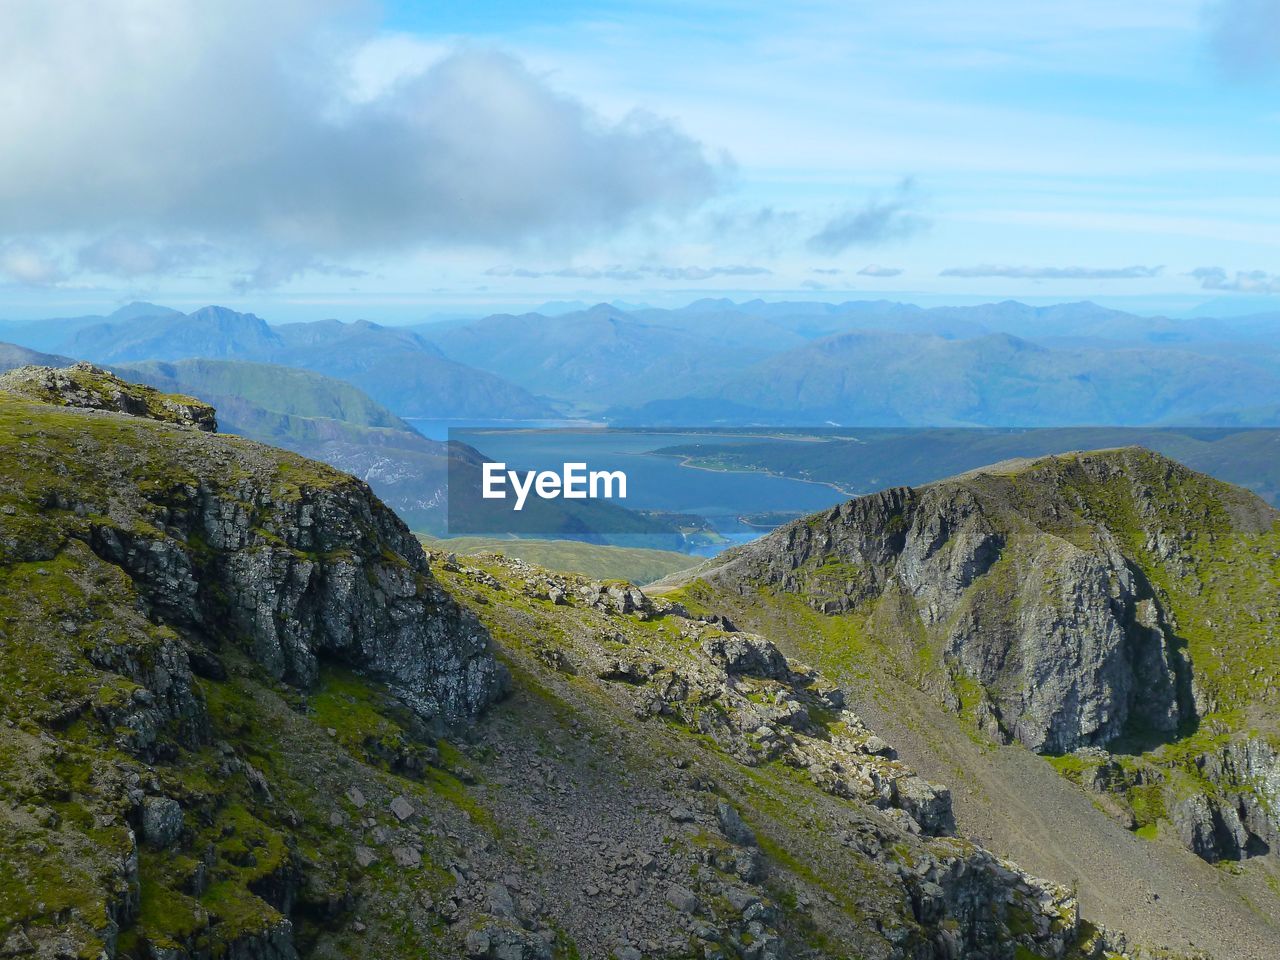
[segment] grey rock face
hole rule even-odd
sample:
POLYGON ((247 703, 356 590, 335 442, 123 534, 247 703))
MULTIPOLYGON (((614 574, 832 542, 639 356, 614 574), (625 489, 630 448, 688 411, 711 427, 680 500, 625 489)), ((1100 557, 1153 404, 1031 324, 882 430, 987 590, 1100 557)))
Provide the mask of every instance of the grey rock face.
POLYGON ((155 848, 166 848, 172 846, 180 836, 183 826, 183 812, 179 802, 167 797, 147 797, 143 802, 141 820, 141 832, 144 842, 155 848))
POLYGON ((407 820, 414 815, 414 807, 407 799, 402 796, 398 796, 392 800, 389 808, 398 820, 402 822, 407 820))
POLYGON ((1258 736, 1230 742, 1215 752, 1199 756, 1197 763, 1203 776, 1213 785, 1213 790, 1178 798, 1169 790, 1168 812, 1181 840, 1190 850, 1209 862, 1239 859, 1276 849, 1280 842, 1280 753, 1269 743, 1258 736))
POLYGON ((1178 802, 1170 808, 1169 813, 1179 837, 1187 848, 1209 862, 1217 862, 1224 859, 1239 859, 1248 842, 1248 836, 1235 810, 1202 793, 1197 793, 1178 802))
MULTIPOLYGON (((1068 537, 1062 532, 1074 506, 1055 478, 1018 480, 1022 487, 1036 490, 1042 501, 1023 502, 1004 476, 974 475, 917 489, 897 488, 852 500, 825 514, 792 523, 760 541, 733 552, 703 575, 712 584, 747 595, 762 585, 803 596, 816 610, 831 614, 889 606, 906 636, 921 631, 942 650, 945 671, 981 685, 984 700, 975 707, 980 724, 998 741, 1012 736, 1036 751, 1053 753, 1112 742, 1131 724, 1170 733, 1195 712, 1189 664, 1179 650, 1170 619, 1153 590, 1105 524, 1077 525, 1068 537)), ((1080 469, 1102 483, 1126 482, 1125 451, 1109 455, 1081 455, 1080 469)))
POLYGON ((762 638, 746 634, 712 635, 702 643, 702 651, 712 661, 721 664, 727 673, 760 677, 768 679, 782 679, 788 676, 789 672, 785 657, 775 646, 762 638))
POLYGON ((180 743, 190 746, 208 739, 208 720, 203 702, 196 692, 190 658, 183 644, 177 639, 167 639, 148 646, 126 642, 102 643, 87 651, 89 660, 96 666, 129 677, 141 686, 129 699, 96 704, 95 711, 99 719, 111 728, 128 732, 121 745, 136 755, 149 757, 153 754, 163 729, 174 730, 180 743))
POLYGON ((721 801, 717 805, 717 820, 722 834, 732 843, 744 846, 753 846, 757 843, 754 833, 744 821, 736 809, 729 803, 721 801))
POLYGON ((128 571, 155 617, 208 636, 244 638, 254 658, 276 677, 304 687, 315 681, 322 657, 340 660, 391 684, 422 716, 450 724, 472 717, 504 692, 507 677, 489 651, 487 634, 474 618, 460 609, 433 579, 418 541, 358 481, 299 490, 293 497, 246 479, 234 491, 203 483, 167 493, 164 532, 160 537, 109 526, 94 528, 91 543, 97 553, 128 571))
POLYGON ((666 896, 667 901, 673 908, 682 913, 691 914, 698 912, 699 902, 697 895, 691 890, 686 887, 677 884, 669 887, 666 896))
POLYGON ((467 933, 464 943, 466 954, 472 960, 550 960, 552 953, 550 945, 544 940, 509 922, 495 921, 483 925, 467 933))

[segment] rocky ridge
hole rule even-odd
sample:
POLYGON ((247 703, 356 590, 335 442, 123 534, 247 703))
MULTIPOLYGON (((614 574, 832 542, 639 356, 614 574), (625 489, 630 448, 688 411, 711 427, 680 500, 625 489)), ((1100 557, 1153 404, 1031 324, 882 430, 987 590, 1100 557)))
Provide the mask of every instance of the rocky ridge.
POLYGON ((0 390, 34 401, 85 409, 113 411, 192 427, 207 432, 215 432, 217 428, 215 410, 211 405, 184 395, 163 393, 155 389, 123 380, 103 369, 86 362, 76 362, 65 367, 23 366, 0 374, 0 390))
POLYGON ((1269 586, 1280 574, 1280 515, 1255 497, 1143 450, 1130 448, 1003 464, 917 489, 897 488, 849 501, 829 513, 799 521, 700 570, 698 589, 748 599, 762 590, 799 598, 816 613, 843 623, 852 646, 884 655, 883 666, 914 679, 998 743, 1017 741, 1037 752, 1064 757, 1059 767, 1077 778, 1081 767, 1121 770, 1118 775, 1087 775, 1091 782, 1110 785, 1118 816, 1139 827, 1167 818, 1190 848, 1212 860, 1271 849, 1277 821, 1267 794, 1274 782, 1274 709, 1280 676, 1280 601, 1269 586), (1108 747, 1125 756, 1095 761, 1108 747))
MULTIPOLYGON (((82 365, 67 371, 16 371, 19 392, 0 391, 0 579, 4 617, 0 760, 5 768, 0 836, 4 859, 19 867, 0 889, 6 928, 40 956, 113 949, 121 933, 136 926, 143 909, 137 840, 165 849, 182 833, 180 796, 190 791, 180 776, 166 782, 152 767, 207 753, 220 728, 207 684, 227 681, 230 660, 257 674, 304 690, 314 686, 324 663, 343 664, 386 682, 425 728, 440 730, 472 719, 506 690, 506 673, 493 657, 485 630, 439 587, 415 538, 359 481, 289 454, 211 433, 213 410, 133 388, 82 365), (28 402, 28 395, 60 390, 61 404, 28 402), (64 876, 60 888, 43 883, 50 869, 64 876), (52 770, 84 779, 69 789, 52 770), (102 404, 139 414, 103 413, 102 404), (99 823, 97 832, 63 828, 99 823)), ((201 875, 224 871, 226 903, 200 911, 188 934, 216 926, 222 947, 245 956, 292 956, 288 917, 301 868, 279 839, 271 857, 254 854, 206 864, 201 875), (259 904, 245 928, 229 920, 245 911, 245 899, 259 904)), ((243 753, 227 746, 216 764, 217 776, 238 779, 249 797, 269 797, 269 781, 243 753)), ((209 801, 203 814, 210 827, 232 807, 209 801)))

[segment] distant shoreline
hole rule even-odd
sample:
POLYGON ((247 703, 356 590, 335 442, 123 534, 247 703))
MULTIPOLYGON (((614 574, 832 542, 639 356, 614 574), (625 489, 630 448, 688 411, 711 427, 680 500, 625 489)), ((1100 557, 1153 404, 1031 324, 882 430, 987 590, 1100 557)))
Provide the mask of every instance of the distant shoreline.
POLYGON ((761 468, 745 468, 737 469, 712 467, 698 464, 691 462, 695 458, 673 453, 664 453, 657 451, 649 451, 647 455, 680 458, 679 466, 690 469, 713 473, 730 473, 763 475, 777 479, 782 479, 826 487, 834 490, 845 497, 854 498, 860 495, 857 491, 850 491, 832 482, 796 477, 761 468))

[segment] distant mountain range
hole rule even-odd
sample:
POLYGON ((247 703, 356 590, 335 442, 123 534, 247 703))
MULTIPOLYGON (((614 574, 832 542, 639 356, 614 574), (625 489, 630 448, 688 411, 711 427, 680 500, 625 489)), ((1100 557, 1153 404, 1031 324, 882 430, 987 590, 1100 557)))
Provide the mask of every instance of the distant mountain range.
POLYGON ((437 418, 538 418, 556 415, 552 405, 491 373, 454 362, 412 331, 360 321, 346 324, 333 320, 273 327, 255 315, 212 305, 187 314, 148 304, 132 304, 107 317, 45 321, 45 327, 29 324, 0 328, 0 335, 34 346, 56 342, 59 353, 110 365, 147 360, 233 359, 300 367, 351 382, 402 416, 437 418))
POLYGON ((4 372, 18 367, 31 365, 50 366, 63 366, 71 362, 70 358, 45 353, 15 344, 0 342, 0 372, 4 372))
POLYGON ((705 300, 675 310, 603 304, 553 315, 534 313, 396 327, 332 320, 272 326, 255 315, 212 306, 186 314, 149 304, 132 304, 106 317, 84 317, 0 326, 0 336, 33 349, 109 363, 206 358, 248 361, 303 368, 348 381, 401 417, 537 420, 571 416, 601 417, 621 424, 1018 426, 1093 425, 1280 425, 1280 314, 1184 319, 1139 316, 1085 302, 1036 307, 1012 301, 971 306, 927 308, 885 300, 836 303, 705 300))
POLYGON ((559 315, 500 315, 474 321, 416 328, 448 355, 579 409, 627 424, 803 424, 1036 426, 1076 424, 1274 424, 1280 398, 1280 351, 1273 345, 1280 315, 1180 320, 1132 315, 1086 302, 1034 307, 1011 301, 964 307, 925 308, 886 301, 824 303, 704 300, 676 310, 642 309, 629 312, 607 304, 559 315))
POLYGON ((1251 406, 1261 397, 1280 398, 1280 376, 1248 362, 1178 350, 1143 348, 1050 348, 1007 334, 988 334, 968 339, 949 339, 936 335, 861 331, 830 337, 767 359, 713 389, 708 416, 696 417, 700 397, 686 398, 678 412, 685 420, 694 412, 694 422, 715 417, 726 401, 740 406, 751 419, 762 422, 837 423, 868 425, 1010 425, 1021 426, 1180 423, 1211 410, 1233 410, 1251 406))

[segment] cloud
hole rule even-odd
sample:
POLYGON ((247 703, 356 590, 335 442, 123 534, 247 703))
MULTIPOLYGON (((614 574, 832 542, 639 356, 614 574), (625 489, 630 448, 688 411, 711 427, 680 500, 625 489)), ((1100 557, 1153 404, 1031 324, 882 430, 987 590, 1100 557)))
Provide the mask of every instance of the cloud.
POLYGON ((1219 0, 1206 8, 1206 16, 1210 48, 1219 65, 1226 73, 1243 78, 1254 77, 1280 70, 1280 0, 1219 0))
POLYGON ((829 275, 833 276, 842 274, 844 272, 839 268, 812 268, 811 272, 815 274, 825 275, 829 275))
POLYGON ((602 267, 575 266, 546 271, 541 271, 497 265, 483 272, 489 276, 527 278, 531 279, 550 278, 626 281, 654 278, 669 280, 695 281, 725 276, 733 277, 770 275, 773 271, 762 267, 736 264, 708 267, 688 266, 684 267, 654 266, 625 267, 621 265, 602 267))
POLYGON ((674 280, 701 280, 724 276, 730 277, 759 276, 769 275, 773 272, 763 267, 740 265, 730 265, 726 266, 714 266, 709 268, 691 267, 667 267, 655 268, 652 272, 657 276, 663 279, 674 280))
POLYGON ((860 207, 846 209, 831 219, 816 233, 809 238, 807 245, 811 251, 829 255, 836 255, 853 246, 870 246, 907 238, 918 233, 928 225, 926 220, 911 212, 918 203, 913 180, 903 179, 889 198, 873 197, 860 207))
POLYGON ((76 255, 77 264, 82 269, 90 272, 130 278, 146 275, 166 274, 206 261, 215 256, 215 249, 209 244, 200 242, 186 243, 153 242, 123 233, 115 233, 100 238, 81 248, 76 255))
POLYGON ((727 165, 662 117, 640 111, 609 119, 554 86, 512 55, 466 46, 370 95, 353 96, 345 67, 364 38, 346 3, 291 0, 266 5, 255 0, 134 0, 127 6, 81 2, 3 5, 0 17, 0 102, 4 103, 5 149, 0 152, 0 222, 9 236, 88 237, 87 263, 139 274, 158 271, 165 258, 110 236, 193 236, 222 248, 300 251, 327 259, 441 245, 568 248, 654 217, 680 216, 716 192, 727 165))
POLYGON ((827 284, 811 279, 807 279, 801 282, 800 286, 806 289, 819 291, 828 289, 827 284))
POLYGON ((791 210, 781 210, 767 205, 755 209, 739 210, 720 210, 709 213, 706 218, 707 227, 715 234, 721 236, 737 236, 743 234, 757 235, 763 233, 787 232, 793 229, 800 220, 800 214, 791 210))
POLYGON ((998 277, 1039 280, 1046 279, 1099 280, 1149 278, 1160 275, 1164 266, 1147 266, 1139 265, 1117 268, 1091 268, 1075 266, 1065 267, 1039 267, 984 264, 966 267, 953 267, 942 270, 939 275, 945 277, 976 278, 998 277))
POLYGON ((0 276, 18 284, 30 286, 47 286, 55 284, 65 279, 65 272, 57 259, 49 254, 42 246, 20 241, 12 241, 7 243, 0 243, 0 276))
POLYGON ((354 278, 368 275, 364 271, 326 262, 307 254, 276 253, 265 258, 244 274, 231 280, 231 289, 238 293, 275 289, 304 274, 322 274, 332 276, 354 278))
POLYGON ((1260 293, 1280 293, 1280 274, 1270 274, 1262 270, 1246 271, 1236 271, 1232 276, 1222 267, 1199 267, 1187 274, 1198 279, 1202 288, 1208 290, 1260 293))
POLYGON ((866 266, 858 271, 858 275, 864 276, 886 278, 900 276, 903 272, 902 268, 888 267, 872 264, 866 266))

